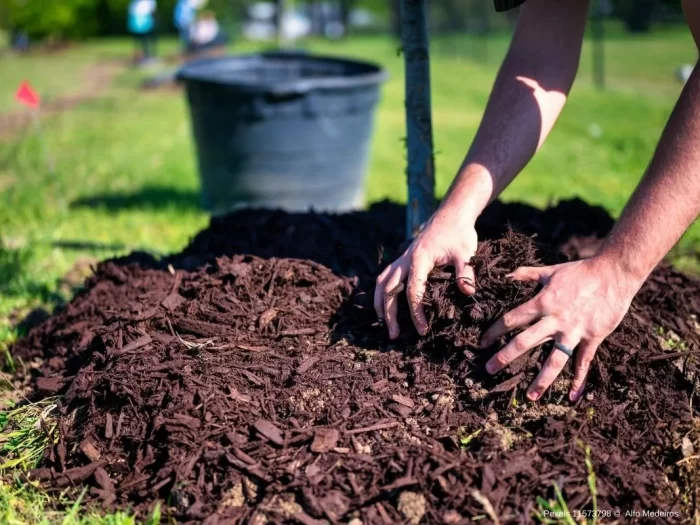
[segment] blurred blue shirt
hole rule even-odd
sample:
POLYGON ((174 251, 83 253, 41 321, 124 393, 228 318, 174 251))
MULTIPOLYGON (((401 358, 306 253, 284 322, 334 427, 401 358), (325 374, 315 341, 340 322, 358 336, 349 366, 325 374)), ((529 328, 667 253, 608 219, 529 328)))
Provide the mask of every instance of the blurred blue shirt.
POLYGON ((195 9, 189 0, 178 0, 174 13, 174 24, 180 33, 186 33, 189 29, 195 17, 195 9))
POLYGON ((129 32, 136 34, 145 34, 153 31, 155 24, 155 16, 156 4, 155 0, 132 0, 129 6, 128 26, 129 32))

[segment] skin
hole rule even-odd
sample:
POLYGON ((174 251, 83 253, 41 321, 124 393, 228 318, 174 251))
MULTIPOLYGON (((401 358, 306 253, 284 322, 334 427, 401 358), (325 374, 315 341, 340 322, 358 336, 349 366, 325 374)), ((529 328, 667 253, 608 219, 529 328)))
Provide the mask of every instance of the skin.
MULTIPOLYGON (((454 266, 459 289, 467 295, 475 292, 474 270, 468 264, 476 249, 475 220, 483 210, 516 177, 546 139, 563 107, 576 74, 588 7, 588 1, 530 0, 524 5, 510 48, 497 77, 481 124, 468 154, 442 204, 404 254, 384 270, 377 280, 374 304, 378 317, 385 321, 392 340, 399 336, 396 295, 389 293, 404 281, 414 324, 422 336, 429 330, 421 301, 429 272, 436 266, 454 266)), ((536 297, 502 316, 483 336, 481 346, 488 349, 502 334, 524 329, 488 361, 486 368, 491 375, 499 372, 517 357, 551 339, 576 350, 574 377, 568 398, 576 402, 583 393, 586 378, 598 346, 618 326, 645 279, 700 213, 700 70, 696 67, 684 88, 664 130, 649 167, 614 228, 593 258, 553 266, 518 269, 511 275, 512 279, 539 281, 543 288, 536 297)), ((553 351, 526 393, 529 400, 538 400, 565 367, 568 357, 564 352, 553 351)), ((684 13, 697 46, 700 42, 700 2, 684 0, 684 13)))

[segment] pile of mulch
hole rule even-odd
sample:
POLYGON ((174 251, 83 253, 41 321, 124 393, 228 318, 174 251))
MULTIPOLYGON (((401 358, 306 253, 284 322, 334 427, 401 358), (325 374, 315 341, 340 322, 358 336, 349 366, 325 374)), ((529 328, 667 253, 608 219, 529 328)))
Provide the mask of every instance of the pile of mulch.
POLYGON ((596 508, 614 511, 662 511, 665 522, 683 522, 697 506, 697 435, 696 355, 700 350, 700 281, 663 266, 654 272, 618 329, 600 347, 584 398, 574 406, 567 401, 569 371, 536 403, 526 402, 523 392, 550 350, 547 344, 515 362, 495 378, 484 373, 483 365, 498 347, 483 352, 477 345, 481 334, 497 317, 536 294, 536 285, 508 280, 504 275, 523 265, 539 265, 588 255, 613 223, 606 212, 571 200, 542 212, 524 205, 493 205, 477 226, 483 240, 474 259, 479 291, 473 298, 460 295, 448 268, 432 272, 426 302, 431 321, 431 335, 418 339, 404 310, 402 338, 390 343, 371 309, 372 283, 379 269, 396 255, 402 241, 403 207, 384 203, 364 212, 338 216, 245 211, 215 220, 180 254, 159 261, 144 253, 102 263, 70 305, 35 328, 12 351, 26 361, 39 360, 36 397, 62 393, 60 434, 39 468, 29 475, 51 489, 88 485, 91 500, 108 507, 130 507, 145 513, 161 500, 172 519, 210 524, 246 522, 349 523, 471 523, 476 516, 503 523, 529 523, 542 507, 537 498, 554 499, 558 489, 572 511, 596 508))

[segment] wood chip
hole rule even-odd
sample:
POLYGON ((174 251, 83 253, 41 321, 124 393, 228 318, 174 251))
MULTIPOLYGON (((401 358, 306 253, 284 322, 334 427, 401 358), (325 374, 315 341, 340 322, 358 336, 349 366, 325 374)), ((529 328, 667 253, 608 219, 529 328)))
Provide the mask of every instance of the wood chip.
POLYGON ((377 393, 380 393, 387 389, 389 382, 387 379, 381 379, 372 384, 371 387, 372 390, 377 393))
POLYGON ((54 394, 58 392, 66 383, 67 379, 63 377, 39 377, 36 381, 37 390, 38 390, 46 394, 54 394))
POLYGON ((105 438, 110 440, 113 436, 113 421, 112 417, 110 413, 106 413, 105 434, 105 438))
POLYGON ((413 413, 412 409, 409 408, 403 405, 397 404, 392 404, 391 409, 393 411, 399 415, 403 417, 408 417, 413 413))
POLYGON ((56 487, 61 488, 75 485, 84 481, 94 473, 97 468, 102 467, 106 464, 106 460, 99 460, 101 461, 91 463, 88 465, 81 467, 70 469, 61 474, 57 474, 55 485, 56 487))
POLYGON ((277 316, 278 310, 274 308, 266 309, 259 317, 258 322, 259 327, 261 330, 267 327, 274 319, 277 316))
POLYGON ((279 333, 279 337, 295 337, 307 335, 313 335, 317 333, 317 329, 313 328, 307 328, 305 329, 298 329, 284 330, 279 333))
POLYGON ((284 445, 284 441, 281 430, 270 421, 259 419, 261 420, 256 421, 253 426, 258 433, 273 443, 280 446, 284 445))
POLYGON ((90 439, 85 439, 80 445, 79 447, 81 451, 92 463, 100 459, 101 454, 94 444, 90 439))
POLYGON ((382 490, 389 491, 414 485, 418 484, 418 480, 413 477, 402 477, 397 479, 393 482, 383 487, 382 486, 382 490))
POLYGON ((230 389, 230 394, 232 398, 233 399, 239 402, 244 403, 250 403, 251 401, 251 396, 250 396, 246 394, 242 394, 236 389, 232 387, 230 389))
POLYGON ((517 387, 524 377, 526 372, 522 372, 501 383, 489 391, 489 394, 500 393, 507 392, 517 387))
POLYGON ((160 303, 163 307, 171 312, 175 310, 187 300, 178 293, 171 293, 160 303))
POLYGON ((296 371, 297 374, 303 374, 313 367, 317 363, 320 361, 320 357, 311 357, 304 360, 299 366, 296 371))
POLYGON ((235 457, 240 460, 248 464, 249 465, 254 465, 258 462, 257 461, 247 454, 238 448, 234 448, 233 451, 235 457))
POLYGON ((114 485, 110 477, 106 471, 101 467, 97 467, 94 473, 94 477, 97 484, 104 490, 108 492, 114 492, 114 485))
POLYGON ((133 341, 125 346, 120 350, 112 352, 115 354, 120 355, 135 351, 151 343, 152 339, 150 335, 146 334, 133 341))
POLYGON ((252 383, 258 386, 261 386, 265 384, 265 382, 253 373, 243 369, 244 370, 240 370, 243 375, 252 383))
POLYGON ((337 444, 340 438, 340 434, 337 429, 329 428, 320 428, 315 431, 314 439, 311 445, 312 452, 319 453, 325 453, 336 447, 337 444))
POLYGON ((415 407, 415 404, 411 398, 402 395, 396 394, 391 396, 391 399, 395 402, 399 404, 409 408, 412 409, 415 407))
POLYGON ((157 307, 153 307, 135 316, 131 319, 132 321, 139 322, 147 320, 155 316, 159 313, 159 309, 157 307))
POLYGON ((377 502, 375 505, 383 523, 386 525, 390 525, 394 522, 388 514, 381 502, 377 502))

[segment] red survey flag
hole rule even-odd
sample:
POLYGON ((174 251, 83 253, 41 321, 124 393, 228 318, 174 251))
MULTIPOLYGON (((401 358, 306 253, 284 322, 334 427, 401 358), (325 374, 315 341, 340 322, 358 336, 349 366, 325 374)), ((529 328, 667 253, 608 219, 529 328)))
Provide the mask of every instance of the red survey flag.
POLYGON ((40 97, 32 87, 27 81, 23 81, 19 87, 15 95, 16 101, 22 104, 31 108, 38 108, 40 104, 40 97))

